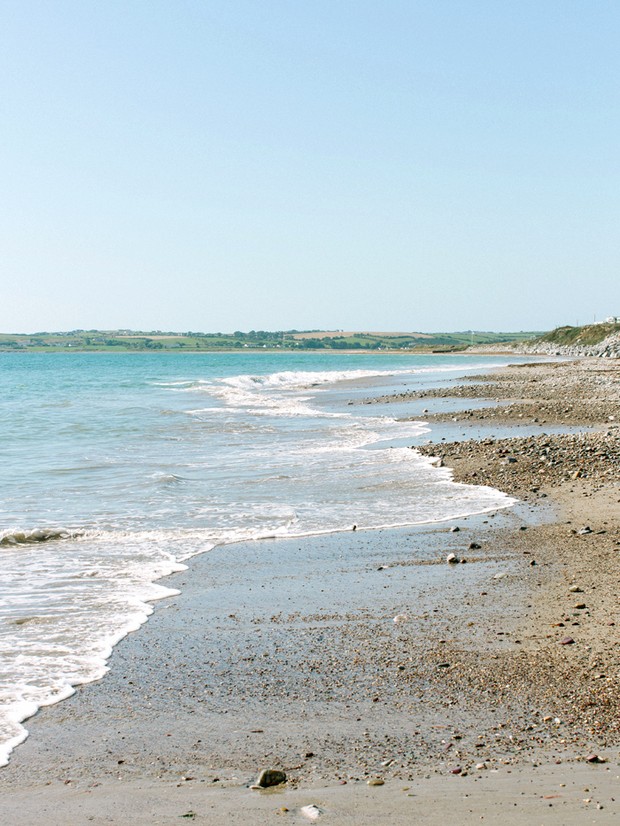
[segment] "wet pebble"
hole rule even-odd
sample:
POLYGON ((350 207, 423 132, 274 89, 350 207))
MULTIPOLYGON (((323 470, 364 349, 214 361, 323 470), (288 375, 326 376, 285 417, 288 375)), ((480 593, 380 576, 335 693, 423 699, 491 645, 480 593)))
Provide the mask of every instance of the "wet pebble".
POLYGON ((257 780, 251 787, 253 789, 259 789, 266 788, 282 784, 282 783, 286 782, 287 777, 284 771, 272 769, 263 769, 259 774, 257 780))

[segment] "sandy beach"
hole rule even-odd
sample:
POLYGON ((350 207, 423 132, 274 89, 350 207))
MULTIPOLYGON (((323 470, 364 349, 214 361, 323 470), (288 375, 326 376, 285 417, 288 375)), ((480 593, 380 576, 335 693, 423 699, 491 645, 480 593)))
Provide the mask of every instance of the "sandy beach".
POLYGON ((432 425, 431 443, 418 448, 453 470, 457 481, 498 487, 520 501, 510 510, 428 526, 222 546, 190 561, 188 569, 164 580, 180 594, 158 603, 148 623, 117 645, 103 680, 80 688, 67 701, 42 710, 26 724, 31 735, 0 772, 0 821, 17 825, 196 823, 220 824, 304 823, 363 824, 447 823, 558 824, 616 823, 620 814, 620 591, 618 568, 620 549, 620 364, 594 359, 510 367, 462 384, 393 398, 432 425), (262 792, 249 788, 262 768, 284 770, 288 782, 262 792), (463 408, 463 399, 489 400, 487 405, 463 408), (446 398, 460 403, 446 412, 446 398))

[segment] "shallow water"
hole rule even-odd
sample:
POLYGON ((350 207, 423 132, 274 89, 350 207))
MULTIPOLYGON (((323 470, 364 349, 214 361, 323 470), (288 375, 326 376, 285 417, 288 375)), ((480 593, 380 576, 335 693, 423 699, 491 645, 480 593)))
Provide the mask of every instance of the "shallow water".
POLYGON ((101 677, 114 642, 147 619, 151 601, 172 593, 155 581, 182 566, 183 561, 218 544, 269 536, 287 537, 347 530, 427 523, 507 506, 512 501, 495 490, 453 484, 448 470, 435 468, 408 447, 429 430, 419 422, 395 422, 396 411, 347 404, 352 396, 429 386, 505 363, 502 358, 314 353, 241 353, 211 354, 0 354, 0 389, 4 401, 0 418, 4 457, 0 504, 0 764, 27 734, 21 723, 39 707, 67 697, 74 685, 101 677))

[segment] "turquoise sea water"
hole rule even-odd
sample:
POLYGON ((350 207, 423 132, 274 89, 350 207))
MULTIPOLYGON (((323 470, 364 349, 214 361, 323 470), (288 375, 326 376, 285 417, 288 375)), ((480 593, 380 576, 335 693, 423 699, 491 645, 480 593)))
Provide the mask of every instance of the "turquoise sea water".
POLYGON ((0 354, 1 432, 3 455, 0 495, 0 765, 27 733, 21 723, 39 707, 67 697, 75 685, 101 677, 113 644, 148 617, 150 602, 171 593, 155 581, 182 566, 183 561, 220 543, 274 536, 306 535, 332 531, 432 522, 506 506, 511 501, 495 490, 454 484, 447 469, 438 469, 404 445, 426 429, 422 422, 396 422, 387 406, 348 405, 348 399, 433 384, 505 363, 502 358, 320 353, 234 353, 208 354, 0 354))

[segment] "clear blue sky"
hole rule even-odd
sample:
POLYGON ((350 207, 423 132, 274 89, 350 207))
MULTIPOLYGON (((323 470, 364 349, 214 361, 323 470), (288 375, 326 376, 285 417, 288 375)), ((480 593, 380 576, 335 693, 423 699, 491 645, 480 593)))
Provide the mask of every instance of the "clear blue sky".
POLYGON ((392 330, 545 329, 620 313, 620 2, 613 0, 85 0, 0 0, 0 213, 1 330, 14 332, 117 327, 211 331, 300 328, 392 330))

